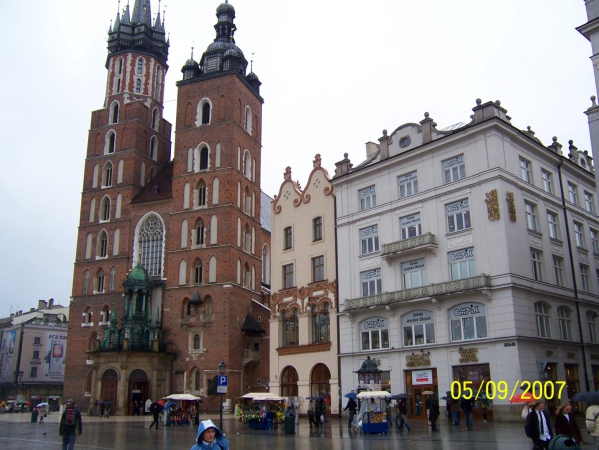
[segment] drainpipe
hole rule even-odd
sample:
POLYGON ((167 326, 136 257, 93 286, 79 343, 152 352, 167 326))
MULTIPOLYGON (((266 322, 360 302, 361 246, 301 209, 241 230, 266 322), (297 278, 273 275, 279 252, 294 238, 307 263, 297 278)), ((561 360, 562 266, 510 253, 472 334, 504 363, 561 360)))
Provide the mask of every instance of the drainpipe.
POLYGON ((15 374, 15 384, 17 395, 17 400, 19 400, 19 381, 20 383, 19 377, 21 361, 22 349, 23 344, 24 328, 24 323, 21 323, 20 328, 20 334, 18 351, 17 356, 17 362, 15 374))
POLYGON ((579 338, 581 345, 586 392, 590 390, 587 366, 587 361, 582 329, 580 309, 580 301, 577 283, 570 233, 569 226, 569 222, 566 207, 564 192, 563 188, 561 168, 564 160, 562 156, 558 165, 558 171, 560 190, 566 233, 569 257, 573 282, 575 302, 576 302, 576 310, 579 333, 579 338))
POLYGON ((338 255, 337 244, 338 240, 337 231, 337 197, 335 196, 334 208, 335 228, 335 264, 337 288, 337 311, 336 318, 337 346, 336 350, 337 356, 337 363, 338 395, 338 417, 342 418, 342 397, 341 374, 340 347, 340 338, 339 315, 340 299, 339 295, 338 274, 339 273, 338 266, 338 255))

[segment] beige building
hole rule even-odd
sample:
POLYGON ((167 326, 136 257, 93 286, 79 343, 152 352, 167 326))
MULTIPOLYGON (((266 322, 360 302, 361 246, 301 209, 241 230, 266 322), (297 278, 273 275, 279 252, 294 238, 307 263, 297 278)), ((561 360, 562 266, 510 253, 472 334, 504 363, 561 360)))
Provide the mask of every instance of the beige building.
POLYGON ((273 293, 271 301, 270 391, 285 397, 298 397, 301 412, 306 413, 308 402, 305 397, 324 397, 328 413, 336 414, 339 410, 339 388, 337 349, 337 298, 335 228, 334 217, 335 199, 334 190, 327 172, 321 165, 321 156, 317 154, 313 162, 314 167, 308 178, 307 186, 302 190, 299 184, 291 179, 291 169, 287 167, 279 194, 272 203, 271 239, 272 253, 271 287, 273 293))

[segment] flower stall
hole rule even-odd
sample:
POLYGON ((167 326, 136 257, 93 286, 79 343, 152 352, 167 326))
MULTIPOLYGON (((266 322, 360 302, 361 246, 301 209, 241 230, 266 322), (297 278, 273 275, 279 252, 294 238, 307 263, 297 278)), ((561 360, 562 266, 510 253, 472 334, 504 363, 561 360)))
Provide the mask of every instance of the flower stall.
POLYGON ((241 403, 237 408, 237 418, 245 424, 251 429, 274 429, 284 420, 283 403, 285 398, 269 393, 248 393, 241 397, 241 403))

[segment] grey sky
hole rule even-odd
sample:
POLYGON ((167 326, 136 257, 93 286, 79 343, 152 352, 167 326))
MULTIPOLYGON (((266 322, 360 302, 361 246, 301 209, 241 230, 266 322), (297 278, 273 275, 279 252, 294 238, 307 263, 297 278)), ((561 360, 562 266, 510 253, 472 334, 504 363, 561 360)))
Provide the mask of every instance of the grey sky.
MULTIPOLYGON (((345 151, 355 165, 365 157, 364 142, 378 140, 384 128, 391 131, 403 123, 421 121, 426 110, 442 129, 457 122, 468 122, 476 98, 501 101, 515 125, 523 130, 529 124, 546 146, 555 134, 566 148, 569 138, 581 149, 590 149, 585 111, 594 92, 590 44, 573 28, 587 22, 583 0, 504 0, 500 1, 448 0, 373 0, 369 2, 330 0, 236 0, 236 41, 248 60, 254 58, 254 70, 262 82, 263 110, 262 189, 271 196, 277 193, 286 166, 292 166, 293 177, 304 186, 315 153, 320 153, 330 175, 345 151)), ((0 289, 0 317, 8 315, 10 308, 26 310, 37 305, 37 300, 52 297, 64 305, 69 304, 85 152, 91 111, 103 107, 105 84, 106 32, 117 11, 117 1, 63 0, 58 2, 10 0, 3 2, 3 16, 0 79, 4 101, 0 117, 2 172, 0 179, 3 219, 0 226, 0 268, 3 280, 0 289)), ((174 0, 162 2, 171 43, 165 95, 165 118, 174 124, 177 79, 194 41, 196 61, 214 37, 216 1, 174 0)), ((159 2, 152 0, 152 12, 155 16, 159 2)))

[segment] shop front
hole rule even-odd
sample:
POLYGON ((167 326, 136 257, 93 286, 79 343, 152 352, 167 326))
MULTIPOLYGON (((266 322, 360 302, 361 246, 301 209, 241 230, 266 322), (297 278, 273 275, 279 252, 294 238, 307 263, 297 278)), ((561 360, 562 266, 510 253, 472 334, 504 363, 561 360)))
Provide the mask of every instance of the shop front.
MULTIPOLYGON (((460 362, 465 364, 453 367, 453 380, 459 382, 462 387, 466 386, 472 389, 475 393, 479 392, 479 387, 481 393, 475 401, 473 412, 473 416, 475 420, 483 420, 483 412, 486 408, 486 420, 492 420, 493 416, 493 409, 492 400, 486 398, 484 383, 491 380, 490 366, 488 363, 478 364, 467 364, 465 363, 478 362, 477 348, 459 348, 460 362)), ((457 389, 454 389, 454 396, 457 390, 457 389)))
POLYGON ((435 392, 439 398, 437 372, 436 368, 426 368, 428 369, 405 370, 406 388, 406 392, 408 395, 408 415, 415 419, 427 419, 427 411, 425 403, 427 397, 424 391, 435 392))

